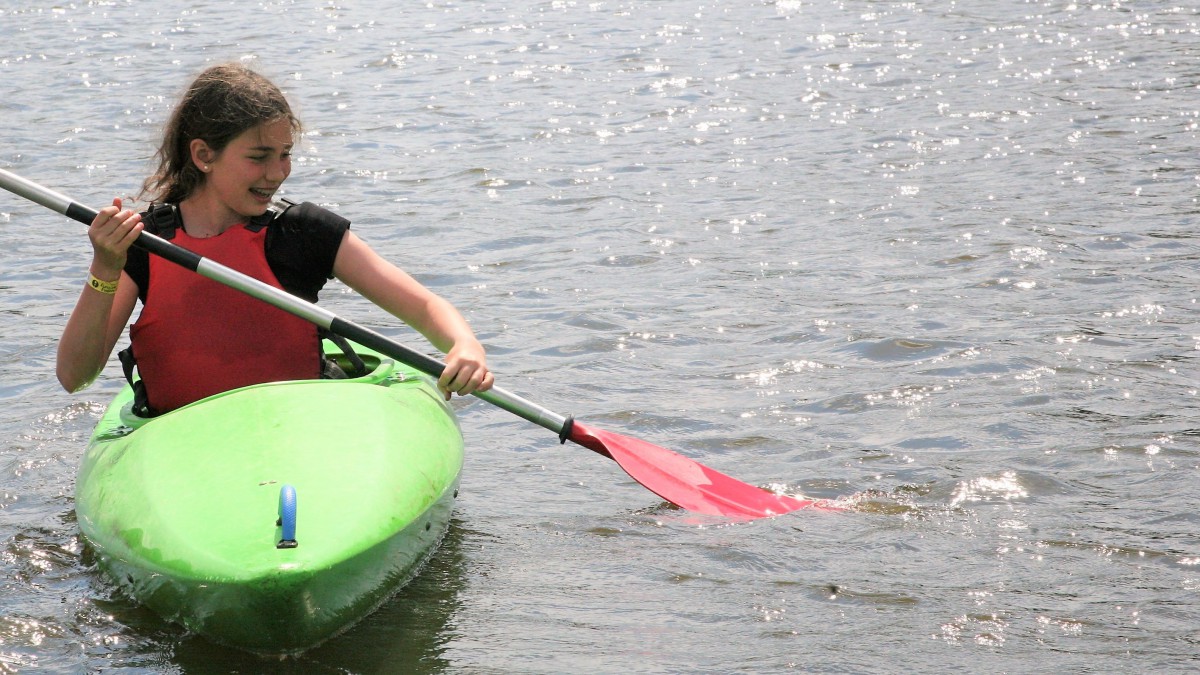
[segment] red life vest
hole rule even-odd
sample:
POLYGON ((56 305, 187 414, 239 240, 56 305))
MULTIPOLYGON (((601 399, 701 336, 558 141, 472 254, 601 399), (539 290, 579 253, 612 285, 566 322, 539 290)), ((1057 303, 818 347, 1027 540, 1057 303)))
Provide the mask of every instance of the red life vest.
MULTIPOLYGON (((322 356, 316 325, 161 258, 150 255, 149 283, 142 312, 130 331, 132 351, 153 412, 164 413, 219 392, 263 382, 320 378, 322 356)), ((266 227, 252 229, 238 225, 213 238, 197 239, 186 234, 182 227, 176 229, 173 242, 200 255, 276 287, 283 288, 269 266, 265 251, 266 227)))

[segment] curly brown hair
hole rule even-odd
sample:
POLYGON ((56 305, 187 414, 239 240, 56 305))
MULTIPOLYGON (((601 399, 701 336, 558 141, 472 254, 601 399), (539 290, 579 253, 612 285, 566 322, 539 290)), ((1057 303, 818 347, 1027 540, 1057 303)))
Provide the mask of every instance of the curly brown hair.
POLYGON ((265 77, 239 63, 228 63, 210 67, 203 71, 186 90, 167 123, 162 142, 157 152, 158 168, 143 184, 141 198, 149 194, 152 202, 178 203, 192 194, 205 180, 205 175, 192 163, 190 145, 193 140, 201 139, 218 154, 234 139, 247 130, 282 119, 289 120, 295 135, 301 131, 301 125, 280 89, 265 77))

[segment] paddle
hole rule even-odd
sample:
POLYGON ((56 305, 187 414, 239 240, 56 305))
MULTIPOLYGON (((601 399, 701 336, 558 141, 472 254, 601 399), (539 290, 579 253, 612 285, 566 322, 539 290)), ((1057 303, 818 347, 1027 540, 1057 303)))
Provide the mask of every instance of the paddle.
MULTIPOLYGON (((570 440, 616 461, 629 476, 667 501, 690 511, 744 520, 779 515, 821 503, 777 494, 739 481, 671 451, 642 440, 586 426, 497 387, 485 392, 475 392, 475 396, 558 434, 562 442, 570 440)), ((134 245, 213 280, 240 291, 436 377, 440 376, 445 366, 439 361, 396 342, 376 332, 343 319, 325 309, 251 277, 214 262, 147 232, 142 232, 134 245)), ((0 168, 0 187, 85 224, 90 224, 98 212, 45 187, 0 168)))

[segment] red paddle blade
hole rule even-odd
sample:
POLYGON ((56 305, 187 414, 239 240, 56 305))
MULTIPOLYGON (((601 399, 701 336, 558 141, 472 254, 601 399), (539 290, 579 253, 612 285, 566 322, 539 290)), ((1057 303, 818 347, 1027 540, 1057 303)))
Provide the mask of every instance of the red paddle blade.
POLYGON ((773 493, 737 480, 664 448, 638 439, 588 427, 573 420, 569 439, 613 459, 635 480, 664 499, 684 509, 699 513, 731 517, 744 520, 781 515, 796 510, 821 505, 817 501, 798 499, 773 493))

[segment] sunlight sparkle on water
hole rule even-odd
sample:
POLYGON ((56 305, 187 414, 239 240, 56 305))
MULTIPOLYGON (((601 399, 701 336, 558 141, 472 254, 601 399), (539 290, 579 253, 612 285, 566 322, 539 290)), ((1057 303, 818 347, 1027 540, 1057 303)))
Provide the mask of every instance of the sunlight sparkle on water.
POLYGON ((1028 491, 1022 486, 1016 473, 1012 471, 1007 471, 995 477, 980 477, 959 483, 950 502, 950 506, 959 506, 966 502, 997 501, 1008 501, 1028 497, 1028 491))

